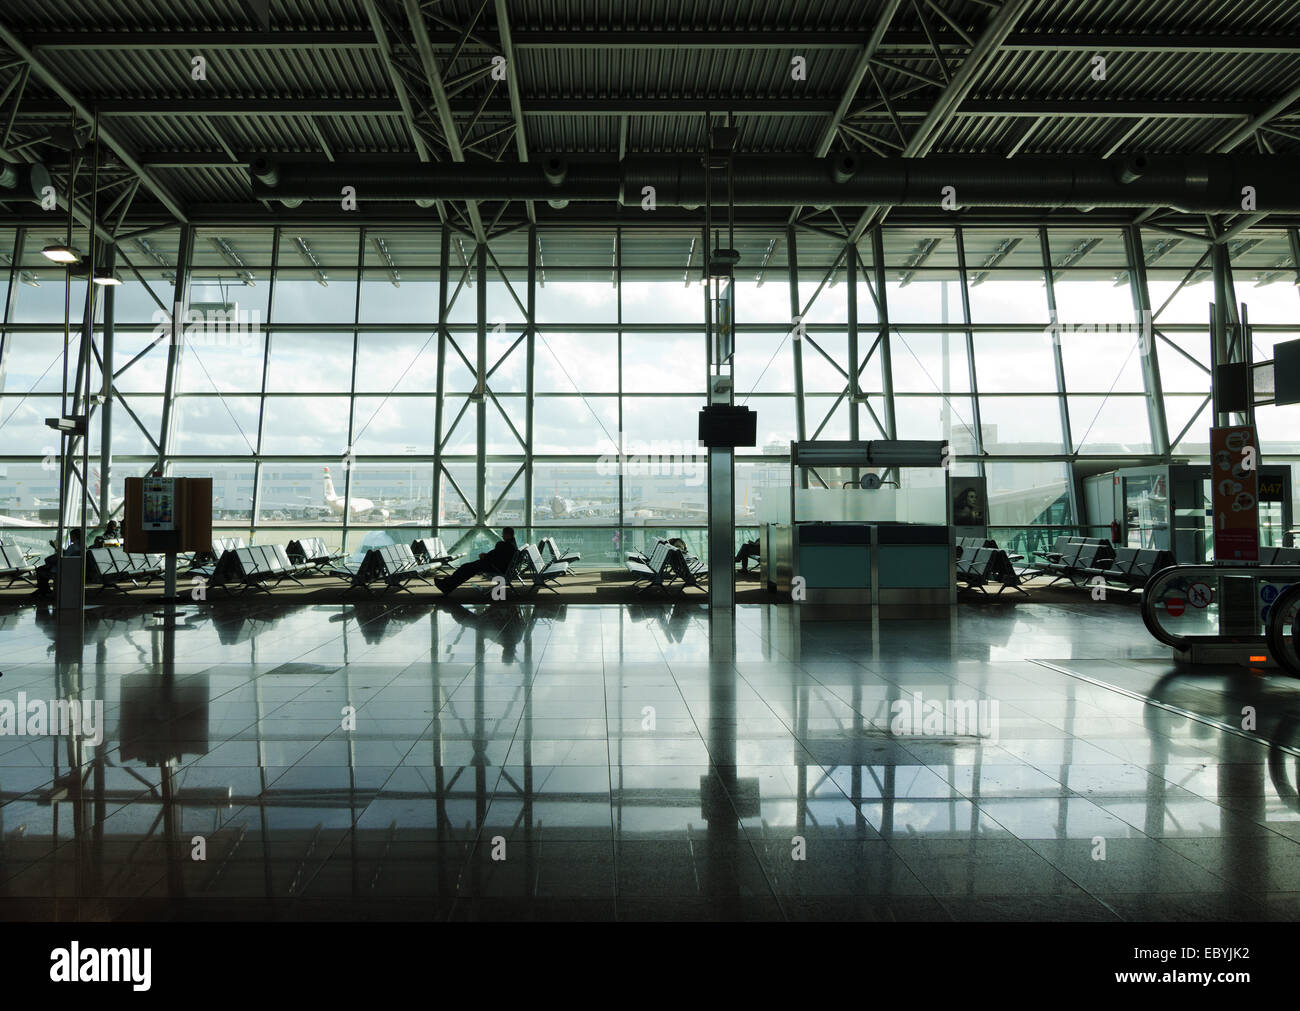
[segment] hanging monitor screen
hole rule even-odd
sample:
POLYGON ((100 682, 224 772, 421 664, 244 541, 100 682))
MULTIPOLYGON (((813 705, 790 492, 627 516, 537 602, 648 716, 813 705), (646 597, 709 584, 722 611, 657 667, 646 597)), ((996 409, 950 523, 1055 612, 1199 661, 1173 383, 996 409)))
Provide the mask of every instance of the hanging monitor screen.
POLYGON ((702 409, 699 416, 699 441, 708 448, 740 447, 752 447, 756 445, 756 413, 745 406, 710 405, 702 409))

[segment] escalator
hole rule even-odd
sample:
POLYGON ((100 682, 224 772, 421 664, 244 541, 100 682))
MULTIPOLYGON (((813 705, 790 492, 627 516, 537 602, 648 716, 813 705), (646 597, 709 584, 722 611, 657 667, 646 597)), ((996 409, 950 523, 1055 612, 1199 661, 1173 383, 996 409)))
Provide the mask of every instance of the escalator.
POLYGON ((1300 654, 1297 650, 1296 617, 1300 609, 1300 566, 1218 566, 1209 564, 1172 566, 1153 575, 1144 589, 1141 610, 1143 621, 1153 637, 1172 648, 1176 658, 1182 662, 1236 664, 1254 667, 1278 667, 1292 676, 1300 677, 1300 654))

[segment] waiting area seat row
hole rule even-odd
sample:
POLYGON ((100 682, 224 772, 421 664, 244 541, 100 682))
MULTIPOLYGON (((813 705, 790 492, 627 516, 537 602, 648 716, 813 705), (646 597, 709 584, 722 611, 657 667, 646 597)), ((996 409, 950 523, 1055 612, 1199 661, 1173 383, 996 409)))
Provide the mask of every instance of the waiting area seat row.
POLYGON ((1096 586, 1099 578, 1104 585, 1116 585, 1130 592, 1143 589, 1151 576, 1162 569, 1175 564, 1174 556, 1169 550, 1125 547, 1116 548, 1105 538, 1061 536, 1049 552, 1037 553, 1039 572, 1053 577, 1048 586, 1065 579, 1075 586, 1083 584, 1096 586))
POLYGON ((4 588, 12 587, 17 582, 34 583, 37 565, 35 561, 27 557, 21 548, 14 543, 0 543, 0 578, 8 580, 4 588))
POLYGON ((257 545, 225 550, 212 570, 209 580, 210 587, 223 589, 229 594, 255 589, 270 593, 270 588, 288 580, 302 585, 300 577, 313 571, 317 566, 306 562, 293 562, 284 545, 257 545))
POLYGON ((87 552, 86 565, 86 585, 97 584, 100 590, 118 588, 128 582, 134 587, 148 584, 154 579, 162 576, 165 563, 164 555, 129 553, 117 547, 92 548, 87 552))
POLYGON ((640 593, 656 588, 667 592, 671 589, 677 589, 683 592, 688 587, 704 588, 702 583, 707 577, 707 566, 698 558, 685 552, 665 539, 659 538, 648 554, 629 553, 625 565, 640 593))
POLYGON ((1014 563, 1021 556, 1010 554, 997 546, 995 541, 979 539, 979 546, 958 544, 959 554, 955 561, 956 581, 986 594, 986 586, 993 583, 1000 584, 997 595, 1010 588, 1028 596, 1021 583, 1032 576, 1032 571, 1016 568, 1014 563))

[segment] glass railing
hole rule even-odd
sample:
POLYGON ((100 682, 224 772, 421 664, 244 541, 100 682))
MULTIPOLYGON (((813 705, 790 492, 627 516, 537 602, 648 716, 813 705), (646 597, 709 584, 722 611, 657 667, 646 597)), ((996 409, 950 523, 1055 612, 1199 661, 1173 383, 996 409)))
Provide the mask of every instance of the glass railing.
MULTIPOLYGON (((998 547, 1014 555, 1019 555, 1027 559, 1038 553, 1050 552, 1059 536, 1079 536, 1081 528, 1076 524, 1062 525, 1044 525, 1011 526, 993 525, 988 526, 988 536, 997 542, 998 547)), ((1095 535, 1090 532, 1086 536, 1109 536, 1108 527, 1105 533, 1095 535)))

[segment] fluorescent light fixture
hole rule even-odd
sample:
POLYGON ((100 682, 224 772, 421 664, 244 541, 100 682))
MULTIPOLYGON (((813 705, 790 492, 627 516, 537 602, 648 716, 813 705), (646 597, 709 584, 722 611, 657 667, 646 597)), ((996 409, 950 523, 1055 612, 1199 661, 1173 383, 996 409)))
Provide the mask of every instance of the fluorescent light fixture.
POLYGON ((42 251, 43 255, 48 259, 56 263, 71 264, 79 262, 82 257, 80 251, 70 245, 58 244, 46 245, 42 251))
POLYGON ((110 273, 105 272, 101 272, 95 274, 92 278, 92 283, 103 286, 119 286, 123 283, 119 278, 110 273))

